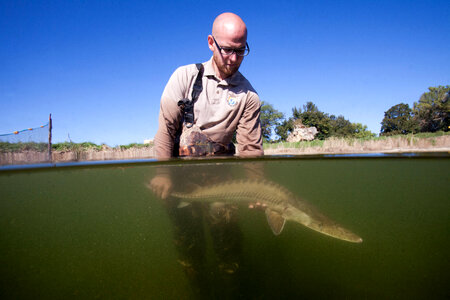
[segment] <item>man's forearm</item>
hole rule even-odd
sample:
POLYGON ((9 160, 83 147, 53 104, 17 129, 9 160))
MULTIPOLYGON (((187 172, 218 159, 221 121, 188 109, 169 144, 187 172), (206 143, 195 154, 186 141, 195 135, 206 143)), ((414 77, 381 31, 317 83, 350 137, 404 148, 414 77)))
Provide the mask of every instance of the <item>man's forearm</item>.
POLYGON ((154 143, 155 147, 155 155, 157 159, 167 159, 172 157, 173 149, 173 142, 168 134, 160 133, 159 130, 155 137, 154 143))

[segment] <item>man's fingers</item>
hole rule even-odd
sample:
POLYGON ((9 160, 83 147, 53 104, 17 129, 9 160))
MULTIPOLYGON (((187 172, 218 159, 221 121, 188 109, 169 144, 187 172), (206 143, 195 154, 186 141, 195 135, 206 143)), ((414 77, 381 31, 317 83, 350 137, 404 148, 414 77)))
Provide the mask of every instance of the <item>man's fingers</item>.
POLYGON ((162 177, 154 177, 147 185, 153 192, 157 197, 164 199, 168 198, 171 192, 172 188, 172 183, 170 179, 171 178, 164 177, 160 176, 162 177))
POLYGON ((165 186, 166 187, 163 187, 161 191, 160 196, 162 199, 166 199, 169 195, 170 194, 170 190, 169 188, 165 186))

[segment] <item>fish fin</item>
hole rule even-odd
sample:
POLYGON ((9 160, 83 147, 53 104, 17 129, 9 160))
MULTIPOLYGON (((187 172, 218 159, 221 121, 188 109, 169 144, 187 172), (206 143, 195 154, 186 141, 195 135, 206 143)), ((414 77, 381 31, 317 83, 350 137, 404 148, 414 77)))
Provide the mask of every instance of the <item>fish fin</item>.
POLYGON ((286 221, 284 217, 280 214, 279 213, 269 209, 265 210, 268 223, 270 227, 275 235, 279 235, 282 231, 284 227, 286 221))
POLYGON ((180 202, 178 206, 176 207, 178 208, 182 208, 190 205, 192 203, 186 202, 180 202))

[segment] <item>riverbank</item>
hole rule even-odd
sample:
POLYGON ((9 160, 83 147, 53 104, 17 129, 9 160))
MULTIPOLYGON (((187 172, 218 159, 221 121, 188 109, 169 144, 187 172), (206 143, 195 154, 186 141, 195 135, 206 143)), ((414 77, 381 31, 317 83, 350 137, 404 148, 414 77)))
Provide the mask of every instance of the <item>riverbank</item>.
POLYGON ((413 135, 403 136, 384 137, 366 140, 362 139, 339 139, 333 138, 322 141, 318 141, 291 143, 279 143, 266 145, 264 151, 266 155, 309 155, 332 154, 359 154, 382 153, 397 153, 420 152, 450 152, 450 135, 446 134, 441 136, 422 137, 413 135))
MULTIPOLYGON (((450 152, 450 134, 446 133, 441 133, 444 135, 433 135, 429 136, 411 135, 404 136, 382 137, 365 140, 363 139, 339 139, 333 138, 322 141, 318 140, 293 143, 285 143, 265 144, 264 149, 265 155, 311 155, 334 154, 355 154, 388 153, 431 152, 450 152)), ((52 153, 52 162, 58 163, 63 162, 118 160, 151 159, 155 158, 154 147, 151 145, 138 145, 130 147, 120 147, 112 148, 104 145, 92 147, 80 147, 81 144, 75 144, 75 147, 66 147, 61 150, 54 150, 52 153)), ((15 165, 35 163, 44 163, 49 161, 47 153, 34 150, 23 150, 19 151, 4 151, 0 152, 0 165, 15 165)))
MULTIPOLYGON (((52 152, 52 162, 58 163, 63 162, 92 161, 115 160, 150 159, 155 157, 153 147, 137 147, 135 148, 122 149, 120 148, 104 148, 100 150, 96 149, 66 150, 58 150, 52 152)), ((32 150, 23 150, 25 151, 9 152, 0 153, 0 165, 14 165, 44 163, 49 162, 48 156, 48 152, 39 152, 32 150)))

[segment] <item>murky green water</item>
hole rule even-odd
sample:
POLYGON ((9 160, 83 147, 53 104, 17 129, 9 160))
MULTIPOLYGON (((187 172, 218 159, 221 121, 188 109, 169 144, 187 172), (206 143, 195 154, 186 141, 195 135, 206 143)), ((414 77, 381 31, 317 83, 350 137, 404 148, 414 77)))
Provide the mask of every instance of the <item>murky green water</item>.
POLYGON ((381 298, 430 299, 449 298, 450 242, 450 161, 448 157, 358 158, 318 158, 302 159, 292 158, 246 161, 226 160, 93 166, 5 171, 0 171, 0 294, 2 299, 32 298, 55 299, 79 298, 122 299, 195 299, 200 294, 215 298, 230 297, 252 299, 295 298, 318 299, 326 297, 337 298, 381 298), (157 174, 170 174, 176 189, 183 189, 191 185, 207 185, 217 181, 255 176, 281 184, 331 218, 362 237, 364 241, 360 244, 350 243, 326 236, 296 223, 288 222, 280 236, 275 236, 268 226, 264 212, 241 205, 235 213, 239 221, 221 240, 213 235, 218 232, 205 217, 198 217, 204 210, 200 209, 194 217, 202 221, 193 243, 180 243, 182 237, 176 231, 173 213, 186 208, 168 208, 166 203, 155 196, 146 184, 157 174), (228 244, 239 245, 233 251, 235 271, 221 270, 223 259, 220 253, 228 244), (192 249, 202 249, 190 252, 197 258, 191 261, 183 256, 192 249), (238 232, 230 238, 230 232, 238 232))

